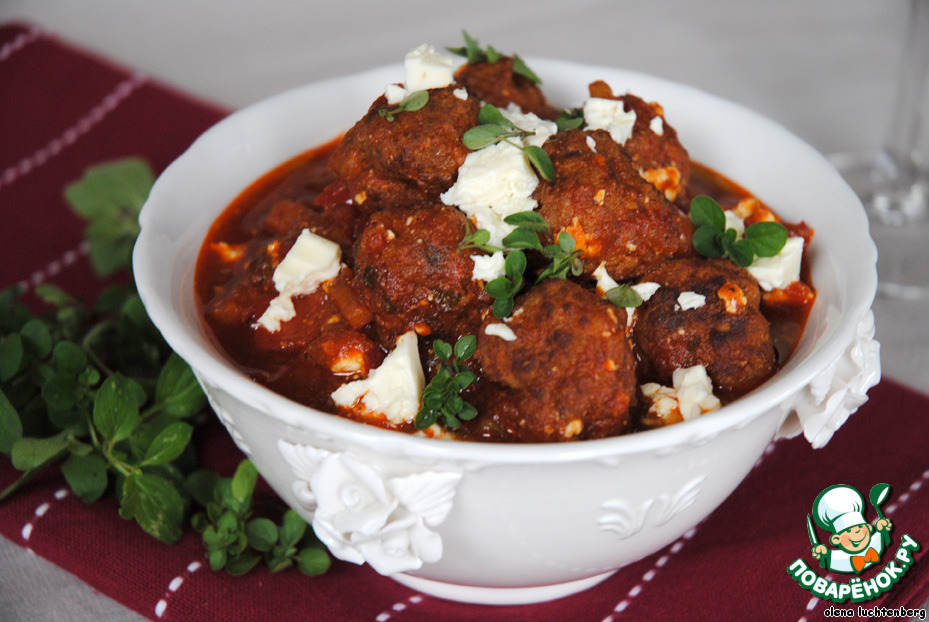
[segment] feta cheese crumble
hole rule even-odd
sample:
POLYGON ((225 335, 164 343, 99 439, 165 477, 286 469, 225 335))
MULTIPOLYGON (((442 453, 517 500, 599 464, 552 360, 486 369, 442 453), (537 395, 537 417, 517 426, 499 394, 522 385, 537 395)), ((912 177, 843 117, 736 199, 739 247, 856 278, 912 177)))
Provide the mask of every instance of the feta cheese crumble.
MULTIPOLYGON (((534 210, 538 203, 531 197, 538 184, 538 178, 520 147, 508 141, 501 142, 470 152, 458 170, 457 181, 440 197, 444 204, 457 207, 469 217, 478 228, 486 229, 490 234, 489 245, 502 246, 502 239, 517 227, 504 223, 504 218, 514 213, 534 210)), ((518 128, 535 133, 523 139, 524 145, 540 146, 551 136, 557 132, 557 125, 553 122, 545 120, 532 113, 523 113, 518 106, 511 104, 500 112, 518 128)))
POLYGON ((595 276, 598 293, 602 296, 611 289, 618 286, 618 284, 608 273, 605 267, 605 263, 601 262, 591 275, 595 276))
MULTIPOLYGON (((619 285, 608 273, 605 267, 605 263, 601 262, 592 274, 596 279, 596 286, 598 294, 602 297, 611 289, 619 285)), ((642 298, 643 302, 648 301, 655 292, 661 287, 660 284, 653 282, 645 282, 629 286, 642 298)), ((631 327, 637 307, 626 307, 625 310, 627 314, 627 328, 631 327)))
POLYGON ((423 44, 411 50, 405 56, 404 63, 406 74, 406 79, 403 87, 395 84, 389 85, 385 88, 385 95, 389 104, 393 105, 403 101, 408 94, 416 91, 445 87, 453 82, 454 60, 452 56, 439 51, 433 45, 423 44))
POLYGON ((583 107, 583 114, 586 128, 591 130, 602 129, 608 131, 615 142, 622 145, 631 137, 636 117, 635 111, 624 112, 622 100, 617 100, 593 97, 586 100, 583 107))
POLYGON ((677 299, 677 302, 681 310, 689 310, 699 308, 705 305, 705 296, 691 291, 685 291, 680 294, 677 299))
POLYGON ((657 135, 663 135, 663 117, 655 115, 657 116, 653 117, 649 124, 650 130, 657 135))
MULTIPOLYGON (((790 237, 781 251, 775 257, 756 257, 747 270, 758 282, 763 291, 769 291, 786 287, 791 283, 799 280, 804 241, 802 237, 790 237)), ((740 202, 735 210, 724 210, 726 221, 726 227, 736 230, 738 239, 744 238, 745 226, 744 221, 741 215, 750 216, 755 213, 761 204, 755 199, 745 199, 740 202)))
POLYGON ((506 341, 515 341, 517 337, 514 331, 508 326, 502 323, 493 323, 487 325, 484 330, 485 334, 498 337, 506 341))
POLYGON ((747 269, 758 282, 761 288, 766 291, 785 288, 793 282, 799 280, 804 241, 803 237, 789 237, 783 249, 775 257, 756 257, 754 261, 747 269))
POLYGON ((333 401, 339 406, 350 409, 360 407, 372 415, 383 414, 390 423, 397 424, 412 422, 419 408, 423 390, 425 385, 425 376, 420 362, 417 342, 418 338, 414 331, 409 331, 398 338, 394 350, 389 353, 380 366, 372 371, 367 378, 344 384, 331 394, 333 401))
POLYGON ((291 297, 314 292, 320 284, 335 277, 343 265, 341 261, 341 250, 338 244, 312 233, 307 229, 303 229, 290 250, 274 271, 272 279, 279 295, 272 300, 268 308, 256 322, 270 332, 279 331, 281 322, 291 320, 296 314, 291 297))
POLYGON ((529 112, 524 113, 518 105, 511 103, 505 108, 500 109, 503 116, 517 127, 528 132, 534 132, 523 140, 526 145, 532 145, 541 147, 547 139, 557 133, 558 128, 555 122, 540 118, 536 114, 529 112))
POLYGON ((474 264, 472 272, 472 280, 480 280, 488 282, 505 275, 505 259, 502 251, 497 251, 490 255, 472 255, 471 258, 474 264))
POLYGON ((732 210, 724 210, 725 224, 725 229, 734 229, 737 233, 737 238, 742 238, 744 235, 745 227, 743 219, 732 210))
POLYGON ((685 421, 719 408, 722 402, 712 393, 712 383, 703 365, 697 365, 692 367, 676 369, 672 375, 673 387, 666 387, 657 383, 646 383, 641 386, 642 393, 653 401, 648 412, 665 420, 678 413, 685 421))

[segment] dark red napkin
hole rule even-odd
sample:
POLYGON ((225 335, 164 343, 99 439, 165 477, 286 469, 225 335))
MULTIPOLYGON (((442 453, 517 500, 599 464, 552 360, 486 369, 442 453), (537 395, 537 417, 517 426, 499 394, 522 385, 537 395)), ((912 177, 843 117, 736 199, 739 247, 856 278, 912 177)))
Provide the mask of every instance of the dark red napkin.
MULTIPOLYGON (((863 582, 875 577, 907 534, 922 547, 905 573, 880 597, 863 603, 834 605, 854 612, 854 619, 885 617, 890 609, 919 607, 929 596, 929 446, 926 435, 929 398, 886 379, 870 393, 870 401, 841 428, 826 448, 814 451, 803 437, 773 443, 744 482, 717 511, 670 546, 626 568, 584 593, 538 605, 491 607, 453 603, 418 594, 367 568, 336 561, 328 574, 312 579, 293 571, 274 575, 261 568, 241 578, 210 572, 198 537, 190 531, 177 546, 162 545, 119 516, 113 500, 86 505, 70 492, 57 470, 49 469, 0 507, 0 534, 69 571, 93 587, 153 620, 359 620, 409 622, 420 620, 575 620, 595 622, 629 620, 824 620, 830 603, 814 597, 787 569, 798 558, 828 580, 848 583, 853 576, 823 571, 812 558, 805 520, 818 493, 832 484, 849 484, 866 494, 875 483, 890 483, 893 492, 882 508, 893 523, 892 540, 880 564, 862 573, 863 582)), ((83 223, 67 210, 61 190, 93 164, 130 155, 144 156, 158 172, 226 112, 68 44, 32 25, 0 25, 0 216, 0 289, 20 282, 29 292, 40 282, 52 282, 88 299, 102 287, 89 268, 82 240, 83 223)), ((196 438, 207 465, 227 474, 243 458, 214 418, 196 438)), ((17 475, 6 457, 0 456, 0 489, 12 482, 17 475)))

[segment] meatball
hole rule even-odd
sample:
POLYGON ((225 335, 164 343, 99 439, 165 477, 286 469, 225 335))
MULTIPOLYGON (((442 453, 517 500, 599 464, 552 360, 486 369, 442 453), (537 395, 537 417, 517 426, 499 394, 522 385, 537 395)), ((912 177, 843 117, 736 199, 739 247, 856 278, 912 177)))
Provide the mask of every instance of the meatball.
POLYGON ((422 109, 397 113, 389 120, 379 112, 394 109, 382 95, 373 103, 365 116, 350 129, 330 158, 329 166, 347 186, 355 202, 370 211, 384 207, 399 206, 420 202, 435 202, 454 182, 458 169, 469 152, 461 140, 465 132, 476 124, 480 104, 474 96, 463 99, 454 94, 455 85, 429 90, 429 100, 422 109))
POLYGON ((670 202, 682 198, 690 178, 690 159, 687 151, 680 142, 675 129, 664 120, 662 107, 656 103, 650 103, 632 94, 614 96, 611 87, 603 81, 596 81, 589 85, 590 97, 621 100, 626 111, 635 111, 636 117, 631 136, 621 146, 632 159, 641 175, 660 190, 670 202))
POLYGON ((552 120, 559 118, 560 110, 550 105, 544 94, 537 84, 527 77, 514 71, 514 58, 504 56, 494 62, 483 62, 462 65, 456 73, 455 78, 460 85, 465 87, 470 95, 479 100, 504 108, 511 103, 518 105, 524 114, 530 112, 542 118, 552 120))
POLYGON ((640 176, 633 162, 612 139, 606 131, 566 130, 547 140, 544 146, 554 165, 556 174, 554 182, 541 181, 534 195, 539 204, 539 212, 551 226, 553 236, 565 230, 574 237, 584 263, 584 272, 590 275, 602 261, 611 277, 617 280, 625 280, 636 277, 649 268, 671 258, 688 256, 693 253, 691 242, 693 227, 688 218, 665 198, 659 191, 640 176))
POLYGON ((475 332, 481 321, 481 315, 491 304, 491 298, 484 292, 482 282, 472 279, 473 263, 471 256, 481 252, 471 249, 459 251, 458 247, 466 232, 466 217, 453 207, 436 204, 412 209, 388 208, 373 214, 355 244, 355 284, 364 292, 369 308, 375 313, 379 336, 385 344, 393 344, 397 336, 412 328, 420 334, 454 340, 461 335, 475 332))
POLYGON ((507 323, 492 317, 486 318, 479 336, 476 358, 484 371, 481 382, 496 383, 500 387, 489 389, 501 398, 481 401, 485 409, 475 426, 504 433, 521 442, 544 442, 599 438, 623 433, 629 426, 629 407, 635 396, 636 381, 632 351, 625 334, 625 312, 600 299, 591 291, 572 281, 551 279, 542 282, 517 299, 517 308, 507 323), (497 335, 487 327, 502 323, 516 338, 511 340, 497 335))
POLYGON ((640 382, 656 381, 669 386, 674 369, 704 365, 720 397, 730 399, 755 388, 774 373, 776 364, 775 353, 768 322, 760 310, 760 289, 755 280, 748 272, 725 259, 690 258, 666 262, 640 277, 640 282, 654 282, 662 286, 637 310, 632 334, 638 365, 640 382))

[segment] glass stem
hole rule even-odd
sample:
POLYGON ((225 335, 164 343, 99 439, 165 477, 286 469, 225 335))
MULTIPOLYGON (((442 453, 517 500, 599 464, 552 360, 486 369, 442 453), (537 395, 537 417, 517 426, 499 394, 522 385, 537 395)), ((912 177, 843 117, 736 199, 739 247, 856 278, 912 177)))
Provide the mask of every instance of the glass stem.
POLYGON ((901 61, 895 105, 884 147, 888 155, 903 169, 926 168, 929 157, 929 145, 927 141, 927 128, 922 126, 927 120, 926 107, 929 103, 926 93, 929 76, 929 0, 910 0, 910 19, 901 61))

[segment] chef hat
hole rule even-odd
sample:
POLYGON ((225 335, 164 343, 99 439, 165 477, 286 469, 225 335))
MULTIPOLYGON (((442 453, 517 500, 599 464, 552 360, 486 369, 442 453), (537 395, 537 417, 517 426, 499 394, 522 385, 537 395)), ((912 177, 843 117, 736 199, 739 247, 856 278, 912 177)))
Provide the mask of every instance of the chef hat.
POLYGON ((826 489, 819 494, 814 502, 813 510, 816 521, 822 528, 833 533, 838 533, 852 526, 867 524, 863 515, 864 507, 864 498, 855 488, 845 485, 835 485, 826 489))

